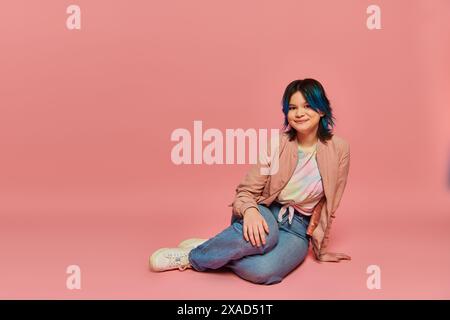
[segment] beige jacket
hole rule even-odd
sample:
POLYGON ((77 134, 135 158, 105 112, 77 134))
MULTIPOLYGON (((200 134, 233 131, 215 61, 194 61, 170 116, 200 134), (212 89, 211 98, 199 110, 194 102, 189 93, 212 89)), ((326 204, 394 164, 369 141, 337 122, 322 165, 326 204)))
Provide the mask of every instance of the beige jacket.
MULTIPOLYGON (((316 259, 325 252, 328 244, 330 228, 344 191, 346 185, 349 169, 350 159, 349 146, 348 142, 339 136, 334 135, 331 139, 324 143, 318 139, 317 146, 317 162, 324 189, 324 195, 314 209, 307 232, 311 237, 312 246, 316 259)), ((257 204, 264 204, 268 206, 277 198, 280 192, 287 184, 294 172, 298 161, 298 144, 297 139, 289 140, 287 133, 282 132, 279 136, 279 156, 278 171, 273 175, 261 174, 261 166, 268 167, 260 161, 252 166, 249 171, 237 187, 234 201, 229 206, 233 208, 233 214, 242 217, 245 210, 251 207, 258 209, 257 204)))

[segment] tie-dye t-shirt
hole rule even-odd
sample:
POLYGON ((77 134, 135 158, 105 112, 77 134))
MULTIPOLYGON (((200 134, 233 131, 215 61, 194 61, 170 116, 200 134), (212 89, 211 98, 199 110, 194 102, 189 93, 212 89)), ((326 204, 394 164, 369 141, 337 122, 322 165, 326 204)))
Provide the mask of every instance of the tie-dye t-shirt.
POLYGON ((298 152, 298 162, 295 171, 285 187, 281 191, 276 201, 282 204, 278 217, 281 222, 283 214, 287 211, 289 211, 289 221, 291 224, 294 213, 294 208, 305 215, 312 215, 314 207, 321 199, 324 194, 322 180, 318 167, 316 159, 316 149, 307 152, 302 150, 299 145, 298 152))

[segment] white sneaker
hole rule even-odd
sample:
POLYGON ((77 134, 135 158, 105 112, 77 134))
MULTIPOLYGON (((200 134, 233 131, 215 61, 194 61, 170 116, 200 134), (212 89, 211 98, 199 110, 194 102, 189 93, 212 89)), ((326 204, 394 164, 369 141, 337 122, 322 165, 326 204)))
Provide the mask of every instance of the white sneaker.
POLYGON ((180 248, 188 248, 192 249, 200 245, 208 240, 209 239, 191 238, 183 241, 177 246, 180 248))
POLYGON ((162 271, 177 269, 182 271, 188 268, 192 268, 189 262, 188 258, 189 252, 192 250, 189 248, 161 248, 153 253, 149 259, 149 263, 150 269, 157 272, 162 271))

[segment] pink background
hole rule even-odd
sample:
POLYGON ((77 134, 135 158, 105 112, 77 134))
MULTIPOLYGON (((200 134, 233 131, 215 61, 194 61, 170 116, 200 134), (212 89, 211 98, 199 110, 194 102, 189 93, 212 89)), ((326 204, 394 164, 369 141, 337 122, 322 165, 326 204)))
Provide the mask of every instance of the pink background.
POLYGON ((32 1, 3 1, 0 16, 0 298, 209 299, 317 299, 353 298, 357 299, 450 298, 450 202, 448 181, 450 157, 450 41, 450 1, 398 1, 197 1, 32 1), (171 246, 188 237, 211 237, 229 225, 234 189, 248 169, 248 165, 174 165, 170 160, 172 131, 180 127, 193 131, 193 120, 202 120, 204 129, 281 128, 282 118, 280 102, 283 90, 290 81, 308 77, 316 78, 325 86, 337 119, 335 133, 349 140, 352 154, 349 181, 333 227, 330 249, 353 256, 350 262, 318 264, 310 253, 303 265, 275 286, 260 286, 245 281, 228 271, 203 273, 193 271, 157 273, 148 271, 147 256, 160 247, 171 246), (366 9, 371 3, 381 6, 382 30, 367 30, 366 9), (81 266, 82 290, 66 289, 66 267, 72 264, 81 266), (66 29, 66 6, 74 3, 81 7, 81 30, 66 29), (368 290, 366 268, 373 263, 381 268, 381 290, 368 290))

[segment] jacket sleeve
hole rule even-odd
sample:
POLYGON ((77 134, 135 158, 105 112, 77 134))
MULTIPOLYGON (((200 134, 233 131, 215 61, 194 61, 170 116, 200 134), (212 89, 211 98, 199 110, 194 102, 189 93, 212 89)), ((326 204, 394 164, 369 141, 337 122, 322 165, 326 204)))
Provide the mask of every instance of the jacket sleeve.
MULTIPOLYGON (((350 149, 348 143, 347 143, 342 156, 341 157, 339 162, 338 177, 336 192, 336 208, 338 208, 339 204, 344 192, 346 185, 349 171, 350 163, 350 149)), ((323 240, 319 250, 318 255, 322 254, 327 252, 327 247, 329 242, 329 238, 331 226, 335 217, 334 213, 332 213, 326 227, 323 240)))
POLYGON ((249 207, 254 207, 258 210, 257 199, 261 195, 266 183, 269 176, 267 175, 262 175, 260 171, 261 166, 262 165, 258 163, 253 165, 237 187, 235 191, 235 196, 234 200, 232 204, 234 214, 242 218, 244 213, 249 207))
MULTIPOLYGON (((257 201, 260 195, 261 196, 266 185, 269 181, 270 174, 263 174, 272 169, 271 166, 274 156, 280 156, 278 151, 280 146, 281 140, 278 143, 275 147, 275 152, 268 157, 265 152, 259 154, 259 161, 255 164, 253 164, 248 172, 235 189, 235 195, 234 200, 231 205, 233 208, 233 214, 242 218, 246 210, 251 207, 258 209, 257 201)), ((271 148, 273 141, 269 140, 268 150, 271 150, 271 148)))

